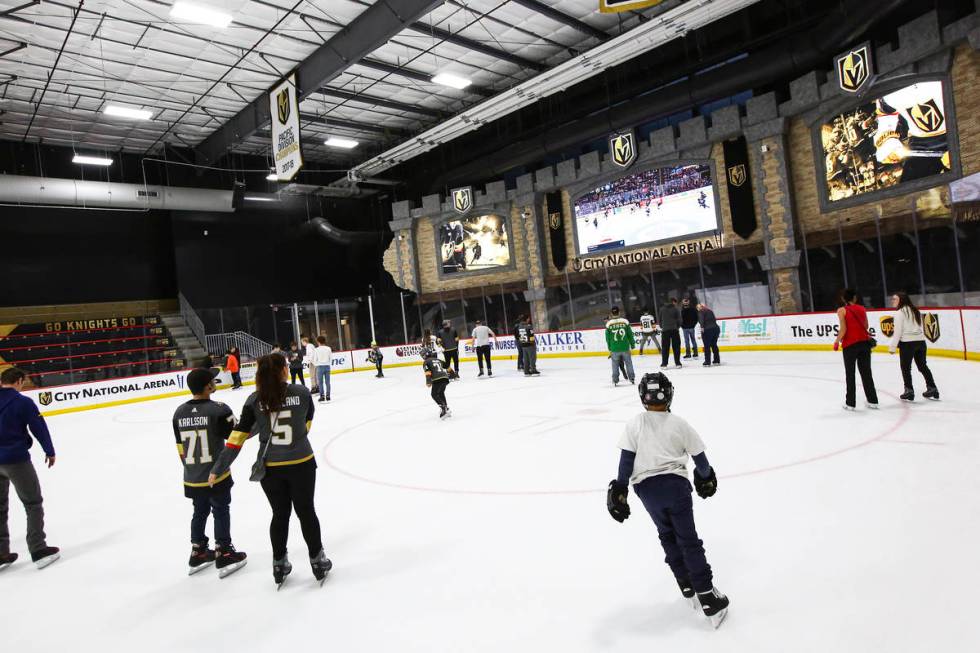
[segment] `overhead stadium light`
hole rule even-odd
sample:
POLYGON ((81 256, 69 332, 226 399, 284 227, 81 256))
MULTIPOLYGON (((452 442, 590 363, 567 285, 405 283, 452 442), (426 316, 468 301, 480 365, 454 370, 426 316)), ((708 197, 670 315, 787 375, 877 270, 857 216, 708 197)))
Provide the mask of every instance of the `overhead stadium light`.
POLYGON ((172 7, 170 14, 172 18, 182 19, 190 23, 203 24, 219 28, 226 28, 232 22, 232 16, 223 12, 218 11, 205 6, 179 0, 172 7))
POLYGON ((270 172, 270 173, 266 178, 267 181, 279 181, 278 175, 274 172, 270 172))
POLYGON ((104 110, 105 115, 141 120, 148 120, 152 118, 153 112, 151 111, 116 105, 108 105, 104 110))
POLYGON ((87 165, 91 165, 108 166, 112 165, 113 161, 111 158, 105 158, 75 154, 73 158, 72 162, 76 164, 87 165))
POLYGON ((326 146, 344 149, 352 149, 358 146, 358 141, 355 140, 337 137, 330 137, 323 142, 326 146))
POLYGON ((457 89, 463 89, 471 85, 472 81, 469 79, 451 73, 447 73, 440 73, 432 77, 432 82, 441 85, 457 89))

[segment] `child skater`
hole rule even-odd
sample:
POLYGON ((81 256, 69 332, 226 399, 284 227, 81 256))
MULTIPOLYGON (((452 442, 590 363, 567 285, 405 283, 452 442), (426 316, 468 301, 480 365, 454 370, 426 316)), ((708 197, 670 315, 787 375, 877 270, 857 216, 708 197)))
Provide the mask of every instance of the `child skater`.
POLYGON ((431 395, 433 399, 441 408, 440 419, 451 417, 451 412, 447 404, 445 393, 446 388, 449 383, 449 375, 442 361, 440 361, 435 350, 431 347, 423 347, 420 353, 424 361, 422 366, 425 374, 427 387, 431 387, 431 395))
POLYGON ((246 565, 246 553, 237 551, 232 544, 230 529, 230 507, 233 482, 230 471, 218 476, 213 485, 209 487, 208 478, 214 463, 235 425, 234 414, 228 405, 209 399, 215 391, 214 372, 208 369, 196 368, 187 375, 187 386, 194 397, 177 408, 173 418, 173 429, 178 453, 183 464, 184 493, 193 503, 193 516, 191 522, 192 551, 190 556, 188 574, 192 575, 214 563, 221 579, 246 565), (209 550, 205 527, 209 515, 213 516, 216 547, 209 550))
POLYGON ((729 600, 713 584, 712 571, 706 559, 702 541, 698 537, 695 526, 690 484, 687 477, 687 459, 690 455, 695 462, 694 484, 700 497, 707 498, 714 495, 717 487, 716 476, 705 455, 703 442, 695 430, 683 419, 670 413, 674 387, 663 373, 647 373, 639 383, 639 395, 645 411, 628 422, 620 442, 621 455, 617 479, 610 482, 607 494, 607 509, 615 520, 621 523, 631 514, 627 501, 628 483, 632 482, 635 491, 656 525, 666 558, 684 597, 691 600, 693 608, 698 606, 716 629, 727 615, 729 600))
POLYGON ((383 355, 378 346, 377 341, 372 341, 370 350, 368 351, 367 358, 367 362, 371 362, 375 364, 377 371, 376 378, 384 378, 382 363, 383 359, 383 355))

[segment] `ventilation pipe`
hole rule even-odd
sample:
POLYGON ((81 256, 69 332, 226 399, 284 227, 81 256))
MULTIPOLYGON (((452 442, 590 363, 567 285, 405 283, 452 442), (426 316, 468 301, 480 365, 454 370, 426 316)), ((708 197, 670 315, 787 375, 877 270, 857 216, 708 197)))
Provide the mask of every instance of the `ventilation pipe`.
POLYGON ((804 73, 825 63, 829 58, 857 40, 876 22, 908 0, 851 1, 844 4, 809 32, 792 36, 736 62, 687 79, 640 98, 607 108, 585 118, 546 132, 537 138, 516 142, 487 156, 450 170, 436 178, 429 186, 433 189, 444 188, 450 181, 497 177, 518 166, 546 158, 607 134, 777 80, 804 73))
POLYGON ((310 224, 315 232, 321 236, 331 241, 345 246, 356 245, 366 245, 378 242, 383 236, 382 232, 371 231, 367 232, 342 230, 336 227, 327 220, 321 217, 316 217, 311 220, 310 224))

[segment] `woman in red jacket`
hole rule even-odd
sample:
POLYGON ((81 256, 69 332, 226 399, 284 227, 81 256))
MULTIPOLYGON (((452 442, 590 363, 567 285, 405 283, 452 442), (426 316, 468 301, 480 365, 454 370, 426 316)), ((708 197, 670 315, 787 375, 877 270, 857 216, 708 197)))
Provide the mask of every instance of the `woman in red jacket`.
POLYGON ((233 383, 232 389, 240 389, 242 386, 240 371, 240 356, 237 347, 233 347, 228 350, 225 365, 226 369, 231 375, 233 383))
POLYGON ((834 343, 834 350, 842 349, 846 380, 846 396, 844 410, 854 410, 856 405, 855 376, 855 365, 860 373, 866 398, 866 406, 871 409, 878 409, 878 400, 871 368, 871 341, 868 331, 867 313, 862 305, 858 303, 856 292, 852 289, 846 289, 841 292, 840 302, 841 306, 837 312, 839 323, 839 332, 834 343))

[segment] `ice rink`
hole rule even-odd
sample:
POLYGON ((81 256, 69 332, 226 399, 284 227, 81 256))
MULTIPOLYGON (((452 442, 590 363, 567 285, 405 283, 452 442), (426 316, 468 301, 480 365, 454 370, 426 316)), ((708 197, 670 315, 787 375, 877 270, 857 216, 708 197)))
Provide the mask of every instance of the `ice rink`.
MULTIPOLYGON (((843 370, 839 354, 828 352, 723 353, 723 367, 667 370, 677 389, 673 410, 699 429, 719 478, 718 494, 706 501, 695 498, 695 514, 717 585, 732 601, 729 617, 717 632, 684 603, 663 558, 652 522, 631 492, 632 518, 620 526, 605 511, 605 486, 616 473, 621 426, 640 409, 634 386, 613 387, 606 358, 541 359, 539 378, 519 377, 512 360, 498 360, 493 379, 476 379, 476 363, 463 363, 463 378, 446 392, 455 417, 441 423, 417 367, 393 369, 381 380, 368 373, 336 375, 330 405, 318 405, 312 436, 319 466, 318 509, 334 570, 322 589, 314 584, 296 520, 291 531, 292 576, 280 593, 272 583, 267 504, 259 486, 246 481, 257 443, 250 442, 236 464, 231 523, 236 546, 249 554, 249 566, 221 581, 212 569, 188 578, 190 500, 183 498, 170 420, 177 398, 49 418, 59 463, 39 472, 46 500, 49 543, 63 548, 63 559, 41 572, 25 561, 23 510, 12 496, 11 546, 23 559, 0 574, 0 640, 5 651, 264 651, 575 652, 596 651, 839 652, 961 650, 978 640, 974 594, 980 582, 976 543, 980 538, 980 496, 978 435, 980 363, 931 359, 943 401, 901 404, 898 357, 873 356, 882 410, 842 412, 843 370)), ((237 410, 250 392, 224 390, 216 396, 237 410)), ((634 358, 639 373, 657 368, 659 356, 634 358)))
POLYGON ((612 210, 608 219, 603 211, 582 215, 575 214, 580 255, 589 254, 591 248, 613 242, 623 241, 625 247, 683 237, 688 235, 718 229, 718 223, 715 210, 713 188, 709 185, 705 187, 665 196, 662 206, 658 206, 655 198, 650 206, 642 208, 636 203, 612 210), (705 194, 705 207, 701 207, 698 202, 701 193, 705 194))

